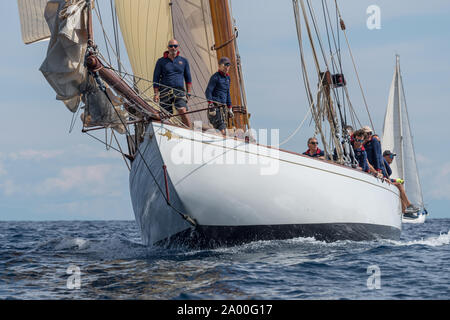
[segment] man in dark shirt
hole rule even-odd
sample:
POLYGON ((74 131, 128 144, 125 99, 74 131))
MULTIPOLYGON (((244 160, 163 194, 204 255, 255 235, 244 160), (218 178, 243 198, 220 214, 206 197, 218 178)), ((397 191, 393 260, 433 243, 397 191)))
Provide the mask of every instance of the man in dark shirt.
POLYGON ((361 129, 365 132, 366 136, 365 140, 364 147, 366 151, 369 164, 370 164, 369 168, 371 172, 375 174, 382 179, 383 175, 382 168, 383 164, 381 146, 380 138, 374 134, 371 128, 366 126, 361 129))
POLYGON ((369 171, 369 166, 366 152, 364 147, 363 144, 365 140, 365 132, 361 129, 354 132, 353 137, 353 146, 355 157, 358 162, 358 165, 361 170, 367 172, 369 171))
POLYGON ((212 75, 205 91, 206 100, 208 100, 209 106, 208 118, 214 128, 221 131, 225 136, 226 128, 225 118, 223 113, 223 107, 227 106, 225 111, 229 118, 233 118, 232 105, 230 93, 230 77, 228 73, 230 69, 231 63, 230 59, 226 57, 222 57, 219 61, 219 71, 212 75))
POLYGON ((191 127, 191 123, 189 117, 185 114, 188 110, 187 101, 190 95, 192 84, 192 80, 190 72, 190 68, 188 60, 181 56, 178 49, 179 45, 177 41, 173 39, 168 42, 168 51, 165 52, 163 57, 158 60, 155 66, 153 78, 154 98, 154 102, 159 102, 161 107, 171 114, 173 113, 172 106, 176 108, 181 117, 183 122, 187 127, 191 127), (184 81, 187 85, 185 90, 184 81))
POLYGON ((324 152, 318 148, 318 142, 316 138, 312 137, 313 138, 309 138, 307 143, 309 149, 302 154, 304 155, 315 158, 316 157, 323 160, 325 159, 324 154, 324 152))
POLYGON ((383 166, 382 168, 383 174, 388 180, 392 173, 392 171, 390 165, 396 155, 389 150, 385 150, 383 153, 383 166))

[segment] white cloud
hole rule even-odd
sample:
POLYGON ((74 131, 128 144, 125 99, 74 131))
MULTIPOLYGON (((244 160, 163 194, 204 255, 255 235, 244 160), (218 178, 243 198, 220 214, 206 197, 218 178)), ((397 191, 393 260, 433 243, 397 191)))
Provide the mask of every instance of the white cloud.
POLYGON ((416 155, 416 159, 418 163, 418 164, 425 165, 429 165, 433 163, 433 159, 425 156, 425 155, 418 153, 416 155))
POLYGON ((4 175, 8 174, 7 173, 6 169, 5 169, 3 164, 2 163, 1 161, 0 163, 0 176, 4 175))
POLYGON ((17 192, 21 190, 16 184, 13 180, 9 179, 7 180, 6 180, 1 183, 0 184, 0 188, 3 192, 4 195, 9 196, 10 196, 17 193, 17 192))
POLYGON ((62 150, 39 150, 27 149, 29 150, 24 150, 16 152, 13 152, 9 153, 8 158, 12 160, 34 160, 51 159, 59 156, 63 154, 65 152, 62 150))
POLYGON ((101 194, 115 194, 115 188, 120 183, 118 180, 118 172, 122 171, 116 166, 104 164, 98 165, 80 166, 65 168, 61 169, 60 174, 56 177, 46 179, 43 183, 39 184, 36 190, 37 194, 46 194, 58 192, 81 192, 85 194, 99 195, 101 194))
POLYGON ((430 175, 432 177, 429 187, 428 193, 431 199, 440 200, 450 200, 450 162, 445 163, 431 170, 432 171, 430 175))

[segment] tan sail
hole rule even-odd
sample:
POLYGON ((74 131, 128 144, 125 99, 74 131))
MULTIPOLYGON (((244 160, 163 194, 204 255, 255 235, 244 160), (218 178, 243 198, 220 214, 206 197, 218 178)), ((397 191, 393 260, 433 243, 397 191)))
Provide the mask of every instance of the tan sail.
MULTIPOLYGON (((175 38, 180 43, 180 54, 189 60, 192 78, 192 92, 193 96, 188 105, 191 112, 192 111, 208 107, 204 95, 210 76, 218 70, 216 51, 211 50, 214 40, 210 9, 208 0, 116 0, 116 7, 121 29, 134 75, 137 77, 152 81, 154 68, 157 61, 167 49, 169 39, 175 38)), ((136 85, 143 96, 152 97, 153 91, 149 86, 150 82, 141 82, 136 85)), ((205 112, 191 113, 190 117, 194 121, 201 120, 205 125, 209 123, 205 112)))
MULTIPOLYGON (((116 9, 122 34, 132 68, 133 74, 137 77, 152 81, 154 68, 156 62, 167 48, 168 41, 173 37, 172 21, 170 1, 166 0, 115 0, 116 9)), ((149 83, 141 82, 137 84, 139 91, 145 95, 150 96, 153 92, 149 87, 149 83)))
POLYGON ((44 17, 44 11, 47 4, 47 0, 17 0, 21 25, 22 39, 25 44, 30 44, 38 41, 45 40, 50 38, 50 31, 48 27, 47 23, 44 17))
MULTIPOLYGON (((215 51, 211 49, 214 43, 214 36, 210 9, 208 0, 173 0, 172 9, 174 37, 179 42, 181 55, 188 59, 192 77, 192 92, 193 96, 189 103, 190 110, 195 110, 207 108, 207 102, 205 99, 205 91, 212 74, 218 71, 217 55, 215 51)), ((193 113, 190 116, 193 121, 201 121, 207 128, 209 124, 206 111, 203 112, 193 113)))

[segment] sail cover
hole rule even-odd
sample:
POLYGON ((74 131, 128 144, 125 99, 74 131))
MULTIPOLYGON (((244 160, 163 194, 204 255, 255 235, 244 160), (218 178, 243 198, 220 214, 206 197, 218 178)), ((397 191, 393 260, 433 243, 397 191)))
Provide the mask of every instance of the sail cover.
POLYGON ((22 39, 25 44, 29 44, 50 38, 50 31, 48 27, 47 23, 44 17, 44 11, 48 0, 17 0, 21 25, 22 39))
POLYGON ((390 90, 388 105, 385 116, 383 138, 382 142, 383 146, 383 150, 390 150, 397 155, 391 165, 393 177, 405 180, 405 190, 410 201, 422 208, 424 207, 421 186, 415 156, 412 133, 411 131, 402 78, 400 70, 400 66, 399 57, 397 57, 397 63, 393 79, 390 90))
MULTIPOLYGON (((135 76, 141 78, 152 81, 154 68, 157 61, 167 49, 169 39, 175 38, 180 43, 180 54, 189 60, 193 82, 192 93, 194 97, 188 103, 190 111, 196 110, 207 107, 204 95, 210 76, 218 69, 216 52, 211 49, 214 37, 209 4, 209 0, 115 0, 117 14, 123 38, 126 46, 129 59, 135 76)), ((138 82, 137 86, 140 92, 150 97, 153 92, 148 83, 138 82)), ((201 120, 205 125, 209 123, 205 112, 189 114, 192 120, 201 120)))

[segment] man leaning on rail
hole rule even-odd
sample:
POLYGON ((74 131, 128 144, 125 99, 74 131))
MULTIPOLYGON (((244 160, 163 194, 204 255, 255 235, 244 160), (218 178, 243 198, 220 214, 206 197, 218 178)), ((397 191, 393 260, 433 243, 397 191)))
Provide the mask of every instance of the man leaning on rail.
POLYGON ((178 40, 173 39, 168 42, 168 50, 164 54, 157 62, 155 66, 153 79, 154 97, 154 101, 158 103, 159 102, 161 107, 171 114, 173 114, 172 106, 174 106, 180 115, 183 122, 187 127, 191 128, 191 122, 186 113, 188 109, 187 104, 190 94, 192 85, 192 81, 189 64, 188 60, 180 55, 178 40), (186 82, 186 90, 184 86, 184 82, 186 82))

